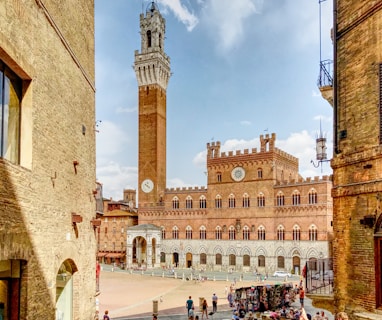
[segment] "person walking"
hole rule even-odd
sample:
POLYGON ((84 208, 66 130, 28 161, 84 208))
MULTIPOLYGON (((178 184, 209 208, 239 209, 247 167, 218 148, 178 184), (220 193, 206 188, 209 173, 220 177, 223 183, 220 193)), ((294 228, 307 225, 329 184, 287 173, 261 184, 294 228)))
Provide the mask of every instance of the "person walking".
POLYGON ((188 318, 189 317, 190 311, 194 306, 193 300, 192 299, 190 295, 189 298, 186 302, 187 314, 188 318))
POLYGON ((304 308, 304 304, 305 292, 302 286, 301 285, 299 292, 299 298, 301 306, 301 308, 304 308))
POLYGON ((215 293, 214 293, 212 297, 212 304, 213 308, 212 312, 215 313, 217 312, 217 306, 218 298, 215 293))
POLYGON ((110 318, 108 314, 109 313, 108 310, 105 310, 104 317, 103 315, 103 320, 110 320, 110 318))
POLYGON ((207 311, 208 306, 207 302, 204 298, 204 300, 202 304, 202 320, 204 319, 204 314, 206 315, 206 319, 208 319, 208 312, 207 314, 208 310, 207 311))

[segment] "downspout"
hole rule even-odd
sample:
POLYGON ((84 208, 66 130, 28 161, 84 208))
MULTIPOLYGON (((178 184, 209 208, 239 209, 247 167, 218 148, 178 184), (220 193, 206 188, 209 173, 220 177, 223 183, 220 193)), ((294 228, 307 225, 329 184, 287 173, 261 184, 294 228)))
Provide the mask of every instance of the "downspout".
POLYGON ((338 103, 337 92, 337 0, 333 0, 333 42, 334 40, 333 47, 333 134, 334 144, 333 149, 335 154, 339 154, 341 152, 338 148, 338 118, 337 114, 338 106, 337 108, 338 103))

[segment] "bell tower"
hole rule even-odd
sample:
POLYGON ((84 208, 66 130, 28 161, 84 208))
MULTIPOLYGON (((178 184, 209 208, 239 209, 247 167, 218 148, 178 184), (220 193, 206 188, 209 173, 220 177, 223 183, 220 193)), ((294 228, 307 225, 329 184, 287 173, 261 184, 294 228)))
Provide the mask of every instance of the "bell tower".
POLYGON ((170 60, 164 51, 165 27, 165 20, 160 13, 156 4, 152 1, 147 7, 145 13, 140 14, 141 52, 135 51, 135 60, 134 67, 138 84, 138 101, 139 109, 138 113, 139 121, 138 132, 139 130, 138 175, 138 195, 139 207, 151 207, 160 205, 163 197, 166 186, 166 92, 168 83, 170 76, 170 60))

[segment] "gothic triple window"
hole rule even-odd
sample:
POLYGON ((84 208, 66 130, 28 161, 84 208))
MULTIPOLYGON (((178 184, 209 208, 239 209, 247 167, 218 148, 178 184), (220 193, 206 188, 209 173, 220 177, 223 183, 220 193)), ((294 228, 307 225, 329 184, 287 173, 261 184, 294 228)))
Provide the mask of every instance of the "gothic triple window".
POLYGON ((257 173, 258 179, 262 179, 263 177, 263 171, 260 167, 257 171, 257 173))
POLYGON ((257 198, 257 201, 258 207, 264 207, 265 205, 265 197, 263 193, 260 193, 257 198))
POLYGON ((313 189, 312 188, 309 192, 309 204, 317 204, 317 192, 313 189))
POLYGON ((161 236, 163 240, 166 239, 166 231, 164 227, 162 225, 161 232, 161 236))
POLYGON ((292 195, 292 202, 293 206, 297 206, 300 205, 300 193, 296 190, 295 190, 292 195))
POLYGON ((258 240, 265 240, 265 235, 266 235, 264 226, 259 226, 258 231, 258 240))
POLYGON ((317 227, 315 225, 311 225, 309 229, 309 240, 312 241, 317 241, 317 232, 318 234, 317 227))
POLYGON ((286 205, 285 204, 285 199, 284 194, 280 191, 277 195, 277 205, 278 207, 286 205))
POLYGON ((206 238, 206 228, 205 226, 201 226, 199 231, 200 235, 200 239, 203 240, 207 239, 206 238))
POLYGON ((222 208, 222 199, 220 195, 217 195, 215 199, 215 208, 222 208))
POLYGON ((187 196, 186 201, 186 208, 188 209, 192 209, 193 205, 193 201, 191 196, 187 196))
POLYGON ((229 208, 235 208, 235 196, 232 194, 231 193, 228 200, 229 204, 229 208))
POLYGON ((200 209, 204 209, 207 208, 207 204, 205 203, 207 203, 206 198, 204 195, 202 195, 199 200, 199 207, 200 209))
POLYGON ((243 240, 250 240, 250 230, 248 226, 244 226, 242 233, 243 231, 243 240))
POLYGON ((172 239, 179 239, 179 230, 177 226, 174 226, 172 230, 172 239))
POLYGON ((179 201, 178 197, 174 197, 172 201, 172 208, 175 209, 179 209, 179 201))
POLYGON ((249 208, 250 206, 250 199, 248 194, 246 192, 243 196, 243 208, 249 208))
POLYGON ((191 226, 187 226, 186 229, 186 239, 192 239, 192 230, 191 226))
POLYGON ((219 171, 217 174, 217 182, 222 182, 222 175, 219 171))
POLYGON ((285 239, 285 230, 283 226, 281 225, 279 225, 277 229, 277 240, 280 241, 284 241, 285 239))
POLYGON ((220 226, 217 226, 215 230, 215 239, 217 240, 221 240, 222 238, 222 230, 220 226))
POLYGON ((294 225, 293 230, 293 240, 296 241, 300 241, 301 235, 301 231, 299 226, 298 225, 294 225))
POLYGON ((234 226, 230 226, 229 229, 229 240, 235 240, 236 238, 236 231, 234 226))

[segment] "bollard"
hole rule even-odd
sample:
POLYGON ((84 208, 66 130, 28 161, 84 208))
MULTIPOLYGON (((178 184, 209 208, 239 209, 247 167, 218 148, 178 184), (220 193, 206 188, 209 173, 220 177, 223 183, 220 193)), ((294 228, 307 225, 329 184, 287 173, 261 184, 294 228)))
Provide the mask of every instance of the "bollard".
POLYGON ((226 279, 227 283, 229 281, 228 276, 228 274, 226 279))
POLYGON ((153 300, 153 315, 158 315, 158 300, 153 300))
POLYGON ((214 275, 213 281, 217 281, 216 280, 214 275))
POLYGON ((154 276, 154 272, 152 272, 152 276, 154 276))
POLYGON ((164 278, 164 272, 162 272, 162 278, 164 278))

